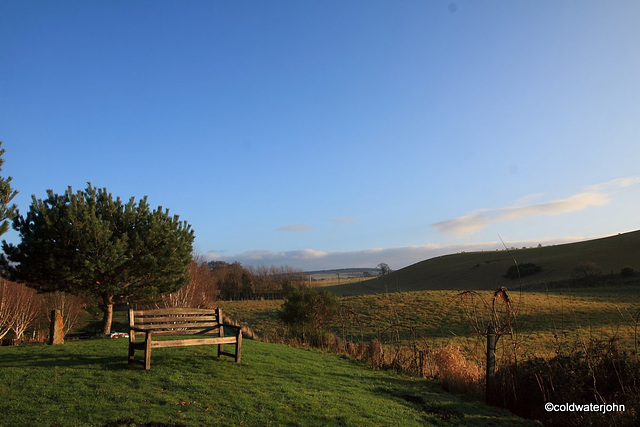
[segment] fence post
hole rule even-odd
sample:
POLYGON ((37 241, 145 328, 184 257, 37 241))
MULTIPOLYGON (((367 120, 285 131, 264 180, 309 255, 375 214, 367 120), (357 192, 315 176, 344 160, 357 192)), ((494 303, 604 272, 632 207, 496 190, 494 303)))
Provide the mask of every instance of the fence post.
POLYGON ((485 399, 487 404, 493 404, 495 401, 495 394, 496 390, 495 383, 495 351, 497 335, 496 335, 494 326, 490 324, 487 330, 486 376, 486 392, 485 399))
POLYGON ((49 344, 52 345, 60 344, 64 344, 63 317, 62 319, 61 310, 52 310, 51 315, 50 331, 49 344))

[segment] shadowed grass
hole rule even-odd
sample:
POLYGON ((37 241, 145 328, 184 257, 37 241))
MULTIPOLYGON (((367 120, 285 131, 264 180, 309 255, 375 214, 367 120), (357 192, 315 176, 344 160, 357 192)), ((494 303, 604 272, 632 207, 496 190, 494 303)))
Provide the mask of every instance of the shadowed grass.
POLYGON ((0 348, 0 410, 3 415, 2 424, 14 426, 50 425, 69 426, 101 426, 121 420, 131 423, 156 423, 193 426, 210 425, 404 425, 514 425, 527 423, 506 412, 442 392, 430 382, 367 369, 362 365, 330 354, 247 340, 243 346, 243 364, 236 364, 230 359, 216 359, 214 346, 155 349, 152 355, 152 366, 150 372, 126 363, 126 339, 70 342, 61 346, 38 345, 0 348))
POLYGON ((639 270, 638 260, 640 256, 640 230, 610 237, 568 244, 525 249, 476 252, 453 254, 429 259, 412 265, 378 278, 358 283, 330 287, 326 289, 337 295, 360 295, 364 294, 408 291, 469 289, 480 290, 496 289, 502 285, 513 289, 518 282, 502 277, 512 265, 514 257, 520 264, 533 263, 542 267, 542 271, 533 275, 522 278, 522 283, 526 285, 554 282, 574 278, 575 268, 586 262, 594 262, 603 274, 618 276, 622 268, 628 266, 639 270))

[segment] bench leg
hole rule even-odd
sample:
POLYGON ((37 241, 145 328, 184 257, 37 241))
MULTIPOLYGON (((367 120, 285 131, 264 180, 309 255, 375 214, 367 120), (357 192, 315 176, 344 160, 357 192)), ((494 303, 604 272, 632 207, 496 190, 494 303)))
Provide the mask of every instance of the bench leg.
MULTIPOLYGON (((218 347, 218 358, 222 358, 222 357, 224 350, 224 344, 219 344, 218 347)), ((221 324, 219 327, 219 335, 220 337, 224 337, 224 328, 221 324)), ((222 322, 222 320, 220 317, 220 322, 222 322)))
POLYGON ((135 350, 130 343, 128 353, 128 364, 132 364, 134 361, 134 354, 135 350))
POLYGON ((128 363, 131 364, 134 362, 134 356, 135 350, 132 345, 135 341, 135 332, 130 330, 129 337, 128 360, 128 363))
POLYGON ((144 361, 145 370, 149 370, 150 368, 151 356, 151 333, 147 331, 146 335, 145 344, 145 363, 144 361))
POLYGON ((242 330, 239 330, 238 332, 236 344, 235 359, 236 363, 240 363, 241 361, 241 355, 242 335, 242 330))

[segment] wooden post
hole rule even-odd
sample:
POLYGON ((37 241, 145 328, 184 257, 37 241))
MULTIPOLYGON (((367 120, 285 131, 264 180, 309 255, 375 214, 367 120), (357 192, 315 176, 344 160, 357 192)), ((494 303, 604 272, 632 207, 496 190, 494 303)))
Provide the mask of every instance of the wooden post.
POLYGON ((496 389, 495 384, 495 351, 497 336, 495 332, 494 326, 490 324, 487 330, 487 342, 486 365, 486 394, 485 399, 487 404, 493 404, 495 401, 495 393, 496 389))
POLYGON ((49 344, 51 345, 64 344, 64 340, 63 319, 61 314, 61 310, 52 310, 51 315, 50 331, 49 344))

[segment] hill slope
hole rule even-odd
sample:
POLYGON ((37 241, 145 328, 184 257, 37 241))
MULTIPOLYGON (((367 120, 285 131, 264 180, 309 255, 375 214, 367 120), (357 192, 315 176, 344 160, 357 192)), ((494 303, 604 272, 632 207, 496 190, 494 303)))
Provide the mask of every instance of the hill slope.
POLYGON ((494 289, 500 286, 515 287, 518 282, 503 277, 516 258, 518 264, 533 263, 543 268, 542 272, 522 278, 523 284, 542 283, 567 279, 574 276, 576 267, 588 262, 595 263, 605 275, 611 272, 617 275, 623 267, 632 267, 636 270, 640 269, 640 230, 610 237, 575 243, 509 251, 473 252, 448 255, 434 258, 417 263, 374 280, 348 285, 336 286, 325 288, 337 295, 351 295, 403 291, 461 289, 494 289))

